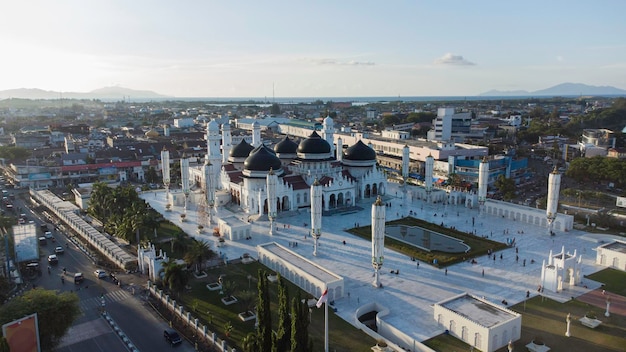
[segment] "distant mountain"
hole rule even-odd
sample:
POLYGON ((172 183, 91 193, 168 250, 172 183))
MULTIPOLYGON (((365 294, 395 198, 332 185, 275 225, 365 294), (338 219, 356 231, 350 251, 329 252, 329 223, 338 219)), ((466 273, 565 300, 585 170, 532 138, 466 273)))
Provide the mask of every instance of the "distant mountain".
POLYGON ((33 88, 23 88, 0 91, 0 99, 16 98, 27 99, 90 99, 113 100, 132 99, 130 100, 145 99, 169 98, 167 96, 156 93, 152 91, 138 90, 113 86, 115 87, 106 87, 94 90, 90 92, 64 92, 50 91, 33 88))
POLYGON ((626 95, 626 90, 625 90, 610 86, 595 86, 578 83, 564 83, 545 89, 534 91, 517 90, 513 91, 506 91, 492 90, 479 94, 479 96, 574 96, 581 95, 590 96, 588 95, 597 96, 626 95))

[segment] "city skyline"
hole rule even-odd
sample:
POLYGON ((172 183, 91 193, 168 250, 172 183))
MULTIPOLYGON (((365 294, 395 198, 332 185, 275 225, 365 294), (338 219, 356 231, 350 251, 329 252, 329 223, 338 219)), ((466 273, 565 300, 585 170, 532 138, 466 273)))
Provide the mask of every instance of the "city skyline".
POLYGON ((472 2, 455 1, 440 3, 399 1, 393 3, 344 1, 337 3, 326 1, 311 3, 190 1, 183 3, 136 1, 131 2, 115 1, 87 4, 72 0, 52 3, 43 1, 11 2, 6 7, 6 19, 0 25, 4 54, 0 59, 0 90, 20 88, 38 88, 47 90, 85 92, 107 86, 120 86, 178 97, 210 97, 419 96, 474 96, 493 89, 504 91, 519 90, 533 91, 566 82, 626 88, 626 46, 619 36, 626 31, 626 25, 619 17, 626 4, 618 1, 603 1, 591 8, 581 1, 527 2, 516 4, 492 1, 472 2))

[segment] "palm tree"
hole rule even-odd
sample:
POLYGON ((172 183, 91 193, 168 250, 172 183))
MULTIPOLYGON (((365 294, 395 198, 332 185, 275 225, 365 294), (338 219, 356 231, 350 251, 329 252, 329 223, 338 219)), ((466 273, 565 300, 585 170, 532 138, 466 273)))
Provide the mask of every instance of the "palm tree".
POLYGON ((223 281, 221 285, 222 285, 222 291, 226 297, 227 298, 228 298, 232 297, 237 288, 237 284, 233 281, 223 281))
POLYGON ((180 294, 183 290, 189 281, 189 277, 188 273, 185 269, 184 265, 177 264, 171 257, 167 262, 163 263, 162 268, 160 272, 164 272, 163 282, 171 291, 176 292, 180 294))
POLYGON ((187 243, 186 235, 182 232, 175 232, 170 240, 171 248, 172 253, 178 250, 184 251, 186 247, 186 241, 187 243))
POLYGON ((245 291, 241 291, 238 295, 238 299, 245 314, 249 311, 254 312, 254 311, 256 304, 256 298, 257 294, 255 292, 247 290, 243 290, 245 291))
POLYGON ((203 240, 198 241, 198 240, 193 239, 193 241, 187 248, 184 258, 185 262, 189 265, 195 264, 197 273, 201 272, 203 268, 203 264, 205 260, 212 258, 215 254, 210 248, 209 243, 203 240))

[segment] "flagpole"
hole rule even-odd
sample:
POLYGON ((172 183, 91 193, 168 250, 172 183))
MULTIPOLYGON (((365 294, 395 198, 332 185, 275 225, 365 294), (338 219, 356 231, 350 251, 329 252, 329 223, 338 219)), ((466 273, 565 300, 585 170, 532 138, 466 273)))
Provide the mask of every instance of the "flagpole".
POLYGON ((325 352, 329 352, 329 333, 328 314, 328 300, 326 300, 325 304, 324 302, 325 308, 325 352))

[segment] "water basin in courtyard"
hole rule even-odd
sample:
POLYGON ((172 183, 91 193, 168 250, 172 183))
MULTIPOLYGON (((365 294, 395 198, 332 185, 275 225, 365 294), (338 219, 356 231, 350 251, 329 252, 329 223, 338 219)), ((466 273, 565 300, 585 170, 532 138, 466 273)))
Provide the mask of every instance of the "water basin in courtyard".
POLYGON ((405 243, 412 245, 429 252, 432 251, 437 251, 451 253, 463 253, 469 251, 470 247, 462 241, 456 238, 428 230, 417 226, 394 225, 386 227, 386 236, 405 243))

